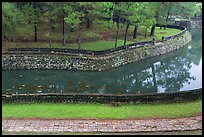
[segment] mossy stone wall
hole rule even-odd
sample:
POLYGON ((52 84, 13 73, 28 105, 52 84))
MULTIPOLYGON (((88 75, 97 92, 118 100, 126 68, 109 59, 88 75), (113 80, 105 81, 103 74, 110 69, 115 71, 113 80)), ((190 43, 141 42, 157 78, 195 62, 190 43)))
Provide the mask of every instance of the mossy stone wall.
POLYGON ((182 35, 169 40, 153 44, 146 45, 136 48, 130 49, 126 49, 111 53, 106 55, 88 56, 57 54, 12 54, 8 52, 2 54, 2 69, 6 70, 17 69, 61 69, 72 70, 95 71, 99 71, 106 70, 114 68, 143 59, 149 57, 161 55, 175 50, 185 45, 191 41, 191 36, 189 32, 187 31, 182 35))

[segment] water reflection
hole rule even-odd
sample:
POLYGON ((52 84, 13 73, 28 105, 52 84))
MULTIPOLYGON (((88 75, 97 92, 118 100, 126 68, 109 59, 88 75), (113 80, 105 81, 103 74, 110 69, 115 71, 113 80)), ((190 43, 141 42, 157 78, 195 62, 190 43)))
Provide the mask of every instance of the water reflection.
POLYGON ((172 92, 180 90, 188 90, 202 87, 202 42, 202 33, 200 29, 195 31, 191 31, 193 35, 191 44, 187 45, 179 50, 161 56, 143 60, 136 63, 129 64, 118 68, 106 71, 98 72, 67 71, 65 70, 15 70, 7 71, 3 70, 2 85, 2 89, 3 93, 48 93, 60 93, 64 92, 77 93, 91 93, 108 94, 108 93, 117 94, 150 93, 172 92))

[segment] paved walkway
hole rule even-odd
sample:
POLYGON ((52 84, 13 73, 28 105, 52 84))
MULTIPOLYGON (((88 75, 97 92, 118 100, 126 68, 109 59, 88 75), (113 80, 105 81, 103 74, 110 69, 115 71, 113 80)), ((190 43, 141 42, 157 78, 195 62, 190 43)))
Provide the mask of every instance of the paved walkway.
POLYGON ((4 119, 2 121, 2 130, 5 131, 23 131, 30 132, 28 131, 35 132, 35 131, 42 132, 137 132, 158 131, 175 131, 194 130, 198 130, 202 129, 202 116, 199 116, 195 117, 188 118, 172 119, 155 119, 133 120, 108 120, 98 119, 90 120, 92 119, 87 120, 77 119, 76 120, 72 119, 57 119, 47 119, 49 120, 43 119, 8 119, 10 120, 4 119))

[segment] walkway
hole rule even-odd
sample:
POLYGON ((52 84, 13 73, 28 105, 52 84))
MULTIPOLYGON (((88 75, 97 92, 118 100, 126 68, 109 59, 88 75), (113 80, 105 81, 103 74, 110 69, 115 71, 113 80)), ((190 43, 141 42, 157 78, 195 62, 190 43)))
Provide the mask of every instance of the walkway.
POLYGON ((74 119, 24 119, 3 119, 2 122, 2 130, 5 131, 23 131, 30 132, 28 131, 35 132, 33 131, 44 132, 133 132, 162 131, 175 131, 194 130, 198 130, 202 129, 202 116, 198 116, 189 118, 171 119, 153 119, 131 120, 116 120, 94 119, 88 119, 90 120, 78 119, 74 120, 74 119))

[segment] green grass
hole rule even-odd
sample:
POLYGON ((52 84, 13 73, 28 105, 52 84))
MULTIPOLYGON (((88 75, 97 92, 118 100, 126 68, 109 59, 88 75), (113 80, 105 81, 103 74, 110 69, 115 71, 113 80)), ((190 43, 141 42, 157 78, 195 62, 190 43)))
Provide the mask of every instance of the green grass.
MULTIPOLYGON (((92 50, 96 51, 110 49, 115 47, 115 41, 105 41, 104 40, 100 41, 92 42, 82 43, 81 48, 83 50, 92 50)), ((117 47, 122 46, 124 45, 124 41, 122 40, 118 40, 117 47)), ((78 45, 76 44, 74 44, 69 47, 72 49, 77 49, 78 45)), ((129 44, 134 43, 134 42, 127 41, 126 44, 129 44)))
MULTIPOLYGON (((166 37, 178 34, 180 31, 181 33, 181 30, 170 28, 166 28, 166 30, 162 29, 164 28, 160 29, 160 27, 156 27, 155 30, 155 35, 153 36, 147 36, 147 37, 145 40, 144 35, 140 35, 137 37, 138 38, 133 40, 134 42, 138 42, 152 40, 154 37, 155 39, 155 41, 162 40, 162 36, 166 37)), ((148 33, 146 34, 150 34, 150 29, 148 29, 148 33)), ((141 32, 143 31, 139 30, 141 34, 141 32)), ((128 40, 130 40, 129 38, 128 40)))
POLYGON ((202 100, 197 100, 189 102, 182 103, 160 104, 123 104, 118 107, 114 107, 107 104, 101 104, 81 103, 77 104, 53 103, 45 103, 23 104, 14 104, 2 103, 2 117, 5 118, 61 118, 99 118, 106 119, 104 118, 117 119, 139 118, 152 117, 168 118, 185 117, 189 117, 202 112, 202 100))
MULTIPOLYGON (((115 41, 109 41, 101 40, 99 41, 91 42, 81 43, 81 49, 84 50, 94 50, 94 51, 110 49, 115 47, 115 41)), ((50 47, 48 43, 44 43, 40 42, 36 43, 32 42, 33 43, 12 43, 10 44, 10 48, 35 48, 33 47, 38 48, 48 48, 50 47)), ((61 44, 55 43, 53 43, 52 48, 65 48, 74 49, 78 49, 78 44, 65 45, 67 46, 63 47, 61 44)), ((118 40, 118 42, 117 46, 123 46, 124 41, 122 40, 118 40)), ((135 43, 133 42, 127 41, 126 44, 135 43)))
POLYGON ((86 37, 91 37, 89 38, 95 37, 99 37, 99 36, 96 32, 89 30, 90 31, 86 31, 82 34, 86 37))

